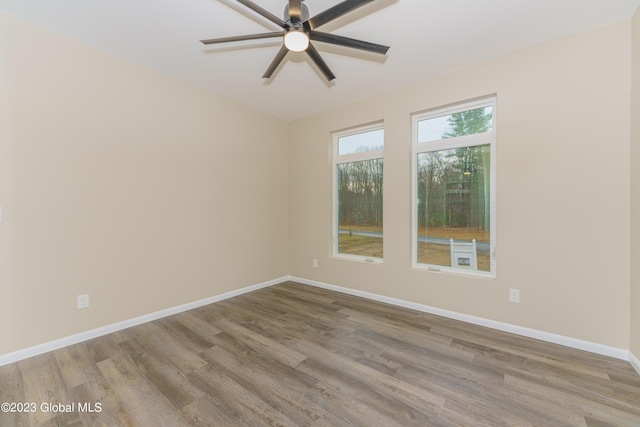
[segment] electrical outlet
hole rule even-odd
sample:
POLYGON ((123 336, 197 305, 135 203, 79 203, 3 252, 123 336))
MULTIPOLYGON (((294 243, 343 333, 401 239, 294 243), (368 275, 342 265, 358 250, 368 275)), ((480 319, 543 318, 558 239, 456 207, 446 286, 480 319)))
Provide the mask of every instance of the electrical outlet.
POLYGON ((513 303, 519 303, 520 301, 520 291, 516 289, 510 289, 509 292, 509 301, 513 303))
POLYGON ((313 259, 313 266, 314 268, 318 268, 318 261, 317 259, 313 259))
POLYGON ((77 309, 84 309, 89 307, 89 294, 83 294, 77 296, 77 309))

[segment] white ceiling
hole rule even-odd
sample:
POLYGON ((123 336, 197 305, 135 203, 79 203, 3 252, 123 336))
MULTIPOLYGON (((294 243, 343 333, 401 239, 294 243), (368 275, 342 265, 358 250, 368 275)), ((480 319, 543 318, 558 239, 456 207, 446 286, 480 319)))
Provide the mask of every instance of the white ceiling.
MULTIPOLYGON (((12 14, 228 98, 287 120, 292 120, 359 100, 523 48, 630 18, 640 5, 640 0, 377 0, 324 26, 319 30, 385 45, 392 46, 386 57, 320 43, 314 44, 337 78, 328 84, 303 53, 290 53, 270 80, 260 78, 281 46, 280 38, 205 47, 197 40, 280 30, 275 25, 234 0, 0 0, 0 10, 12 14)), ((288 0, 253 0, 260 6, 280 17, 288 0)), ((305 0, 311 16, 337 4, 342 0, 305 0)))

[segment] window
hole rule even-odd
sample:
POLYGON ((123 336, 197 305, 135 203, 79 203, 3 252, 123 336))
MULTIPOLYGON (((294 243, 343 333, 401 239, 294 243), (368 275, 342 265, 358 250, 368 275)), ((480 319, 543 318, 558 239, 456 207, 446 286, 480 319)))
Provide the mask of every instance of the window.
POLYGON ((413 116, 413 267, 495 277, 495 98, 491 98, 455 106, 413 116))
POLYGON ((334 134, 334 239, 333 251, 335 256, 367 261, 381 261, 383 257, 383 159, 384 131, 381 124, 374 125, 334 134))

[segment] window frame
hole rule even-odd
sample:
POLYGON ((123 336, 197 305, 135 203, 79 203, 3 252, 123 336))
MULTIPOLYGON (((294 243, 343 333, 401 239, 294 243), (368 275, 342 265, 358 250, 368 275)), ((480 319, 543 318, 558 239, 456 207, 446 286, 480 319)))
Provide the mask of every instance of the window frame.
MULTIPOLYGON (((384 263, 384 225, 382 238, 383 244, 383 258, 352 254, 339 253, 339 208, 338 185, 338 165, 348 163, 372 160, 382 159, 384 166, 384 122, 380 121, 339 131, 332 132, 332 244, 331 257, 338 259, 378 264, 384 263), (382 129, 383 133, 383 148, 381 149, 339 155, 339 138, 370 132, 382 129)), ((383 173, 383 212, 384 210, 384 171, 383 173)))
POLYGON ((411 220, 412 262, 412 269, 484 278, 496 278, 496 186, 496 124, 497 96, 491 96, 412 114, 411 118, 412 128, 412 154, 411 190, 412 216, 411 220), (490 271, 469 270, 434 264, 418 263, 418 217, 417 206, 418 196, 417 167, 419 154, 487 144, 490 146, 490 198, 489 202, 490 226, 490 271), (442 138, 438 140, 421 142, 418 141, 418 124, 422 121, 483 107, 492 107, 492 123, 491 130, 483 133, 447 138, 442 138))

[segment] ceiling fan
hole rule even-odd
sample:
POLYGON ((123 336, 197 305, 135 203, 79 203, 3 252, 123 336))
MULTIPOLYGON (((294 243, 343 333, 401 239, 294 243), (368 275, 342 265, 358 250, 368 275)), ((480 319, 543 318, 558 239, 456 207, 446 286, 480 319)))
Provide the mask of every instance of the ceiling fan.
POLYGON ((264 74, 262 78, 270 78, 289 51, 300 52, 304 51, 323 74, 328 81, 334 80, 335 76, 310 41, 322 42, 366 51, 378 54, 385 55, 390 47, 354 39, 318 31, 315 29, 375 0, 346 0, 310 18, 308 8, 301 2, 305 0, 289 0, 284 11, 284 20, 277 17, 250 0, 236 0, 241 4, 249 8, 282 28, 282 30, 271 32, 202 40, 200 42, 206 45, 249 40, 283 37, 284 43, 264 74))

